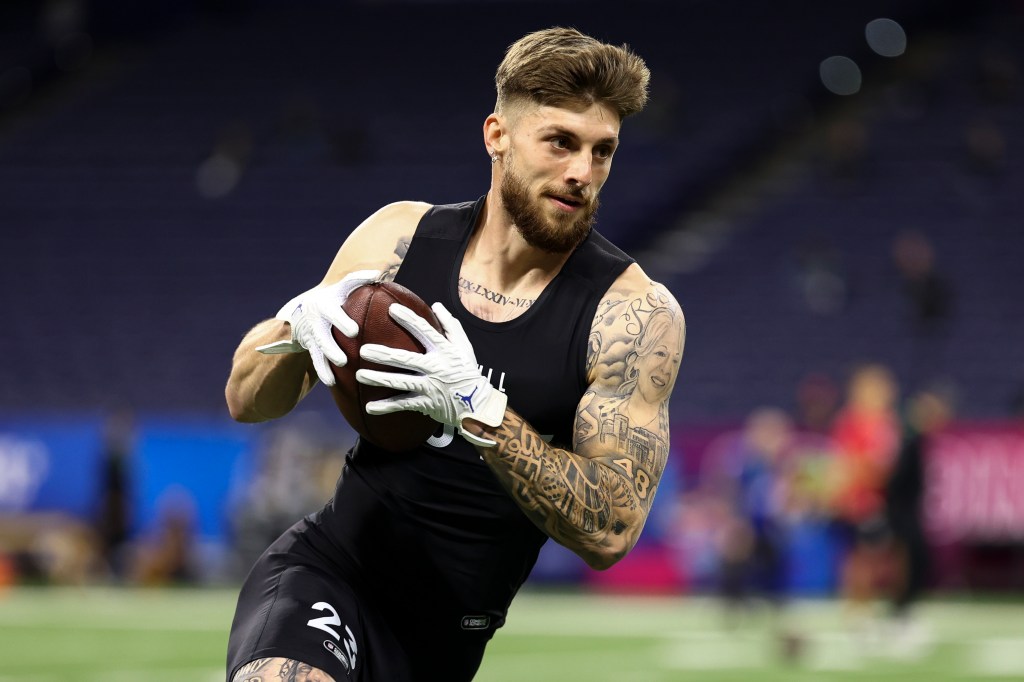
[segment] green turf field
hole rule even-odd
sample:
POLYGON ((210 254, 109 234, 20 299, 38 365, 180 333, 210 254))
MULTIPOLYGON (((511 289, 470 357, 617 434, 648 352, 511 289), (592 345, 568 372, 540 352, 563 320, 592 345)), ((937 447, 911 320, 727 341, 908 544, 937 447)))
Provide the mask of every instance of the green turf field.
MULTIPOLYGON (((703 682, 869 680, 1024 680, 1024 608, 1019 604, 948 602, 927 604, 922 613, 929 625, 932 640, 913 657, 898 658, 887 637, 850 638, 834 602, 801 602, 792 609, 787 620, 806 636, 801 658, 788 664, 779 658, 767 615, 755 616, 734 629, 723 629, 720 611, 713 602, 697 599, 601 597, 526 592, 515 601, 508 624, 493 640, 477 679, 481 682, 542 681, 660 682, 691 679, 703 682)), ((0 682, 107 682, 191 680, 206 682, 223 679, 222 662, 235 593, 231 590, 18 589, 0 593, 0 682)))

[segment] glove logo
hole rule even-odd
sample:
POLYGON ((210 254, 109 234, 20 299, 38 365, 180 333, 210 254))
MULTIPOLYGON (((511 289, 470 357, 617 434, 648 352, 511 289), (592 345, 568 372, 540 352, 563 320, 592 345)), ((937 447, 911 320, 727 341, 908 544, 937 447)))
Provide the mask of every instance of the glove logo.
POLYGON ((474 387, 473 391, 467 395, 463 395, 458 392, 454 392, 455 396, 464 404, 465 404, 472 413, 474 409, 472 402, 473 397, 476 393, 479 388, 479 384, 478 386, 474 387))

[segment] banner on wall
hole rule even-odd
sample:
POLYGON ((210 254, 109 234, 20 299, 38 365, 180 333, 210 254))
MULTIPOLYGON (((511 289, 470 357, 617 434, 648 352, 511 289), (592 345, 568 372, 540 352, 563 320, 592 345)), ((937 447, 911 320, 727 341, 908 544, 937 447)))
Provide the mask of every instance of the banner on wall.
POLYGON ((99 482, 99 463, 101 452, 101 425, 97 419, 82 419, 22 418, 15 421, 0 421, 0 513, 15 514, 41 510, 63 512, 80 518, 94 514, 99 482))
POLYGON ((1008 543, 1024 541, 1024 425, 1009 424, 1005 425, 964 425, 936 435, 931 443, 927 457, 925 511, 926 522, 931 536, 940 542, 987 542, 1008 543))
MULTIPOLYGON (((162 516, 175 506, 192 514, 198 534, 213 542, 223 541, 226 531, 225 505, 237 477, 244 474, 247 455, 252 451, 259 432, 222 420, 148 417, 137 419, 130 458, 125 464, 131 498, 133 532, 141 534, 160 522, 162 516)), ((96 517, 103 484, 105 448, 104 419, 97 416, 62 416, 42 415, 0 420, 0 514, 13 517, 39 513, 61 513, 87 522, 96 517)))

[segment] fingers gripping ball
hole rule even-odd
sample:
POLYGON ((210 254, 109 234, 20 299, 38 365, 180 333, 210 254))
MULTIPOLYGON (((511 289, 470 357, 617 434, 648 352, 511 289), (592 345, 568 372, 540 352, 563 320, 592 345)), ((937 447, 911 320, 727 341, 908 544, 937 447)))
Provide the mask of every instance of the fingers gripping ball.
POLYGON ((364 344, 371 343, 422 353, 425 349, 411 334, 392 319, 388 312, 391 303, 400 303, 408 307, 425 319, 440 332, 442 327, 429 306, 412 291, 393 282, 374 282, 355 289, 343 305, 344 310, 358 325, 359 333, 352 339, 333 327, 331 333, 349 360, 343 367, 330 364, 336 381, 331 391, 336 404, 347 421, 363 438, 388 451, 399 452, 410 450, 421 444, 437 430, 439 423, 419 412, 404 411, 381 415, 368 415, 364 406, 369 402, 393 397, 401 392, 389 388, 363 385, 356 380, 355 374, 358 369, 374 369, 394 372, 400 370, 360 358, 359 348, 364 344))

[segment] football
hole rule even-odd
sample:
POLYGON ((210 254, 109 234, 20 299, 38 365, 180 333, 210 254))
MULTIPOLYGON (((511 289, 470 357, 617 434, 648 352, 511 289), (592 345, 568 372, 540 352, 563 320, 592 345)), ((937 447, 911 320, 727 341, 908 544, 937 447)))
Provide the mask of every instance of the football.
POLYGON ((357 381, 355 375, 358 369, 373 369, 395 372, 404 370, 368 361, 360 358, 359 349, 363 344, 371 343, 417 352, 424 352, 424 348, 410 333, 391 318, 388 311, 392 303, 403 304, 425 319, 440 332, 442 327, 430 307, 412 291, 394 282, 374 282, 355 289, 342 307, 359 327, 359 334, 353 338, 347 337, 336 328, 332 328, 332 334, 347 357, 347 363, 343 368, 330 364, 336 381, 331 391, 336 404, 348 423, 364 438, 382 449, 393 452, 408 451, 420 445, 438 429, 439 424, 428 416, 412 411, 402 411, 384 415, 371 415, 365 412, 365 405, 370 402, 391 397, 401 392, 389 388, 363 385, 357 381))

